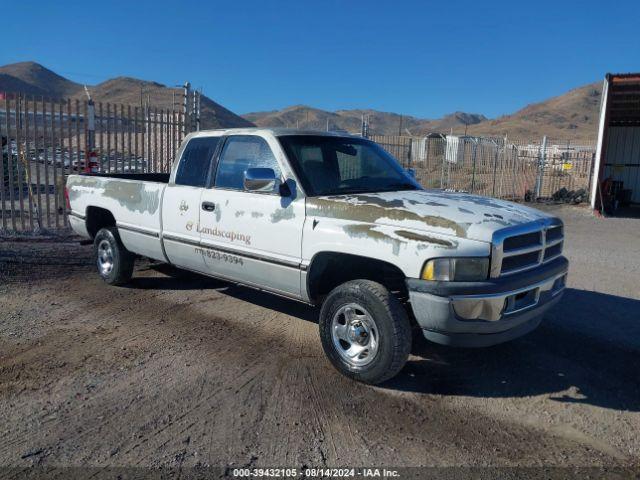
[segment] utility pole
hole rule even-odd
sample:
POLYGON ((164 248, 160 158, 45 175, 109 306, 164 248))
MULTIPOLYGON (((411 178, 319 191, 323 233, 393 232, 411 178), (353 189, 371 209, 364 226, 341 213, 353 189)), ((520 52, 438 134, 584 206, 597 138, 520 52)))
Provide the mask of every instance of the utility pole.
POLYGON ((401 136, 402 134, 402 129, 403 115, 400 115, 399 126, 398 136, 401 136))

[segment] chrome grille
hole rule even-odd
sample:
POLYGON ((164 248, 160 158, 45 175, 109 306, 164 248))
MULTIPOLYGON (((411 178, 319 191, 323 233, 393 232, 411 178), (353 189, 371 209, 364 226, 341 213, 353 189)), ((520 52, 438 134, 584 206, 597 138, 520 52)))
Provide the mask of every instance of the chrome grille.
POLYGON ((562 223, 559 219, 551 218, 507 228, 499 231, 494 234, 492 245, 491 278, 512 274, 531 269, 555 259, 561 256, 564 237, 562 223))

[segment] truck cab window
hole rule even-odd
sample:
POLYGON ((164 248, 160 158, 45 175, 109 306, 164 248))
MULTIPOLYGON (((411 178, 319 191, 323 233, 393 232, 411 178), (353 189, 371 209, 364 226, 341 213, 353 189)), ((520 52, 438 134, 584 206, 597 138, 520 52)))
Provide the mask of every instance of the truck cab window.
POLYGON ((242 190, 243 186, 244 172, 250 168, 269 168, 273 169, 277 179, 282 175, 277 161, 273 153, 265 140, 260 137, 246 135, 248 136, 233 136, 228 139, 224 147, 218 163, 215 182, 216 187, 242 190))
POLYGON ((205 186, 210 164, 216 148, 220 140, 220 137, 201 137, 191 139, 188 143, 185 148, 179 164, 175 179, 175 184, 178 185, 201 187, 205 186))

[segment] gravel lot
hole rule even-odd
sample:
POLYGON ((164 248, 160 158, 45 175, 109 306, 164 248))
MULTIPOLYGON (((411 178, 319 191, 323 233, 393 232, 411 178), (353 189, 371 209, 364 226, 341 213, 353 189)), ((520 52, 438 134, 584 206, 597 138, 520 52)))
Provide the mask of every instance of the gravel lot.
POLYGON ((65 465, 170 467, 211 466, 463 466, 640 466, 640 219, 600 219, 577 207, 549 207, 566 220, 566 254, 572 262, 566 296, 538 330, 517 341, 483 350, 450 349, 422 341, 415 345, 409 362, 398 378, 378 388, 358 384, 341 377, 323 356, 318 335, 316 309, 241 287, 140 262, 133 282, 125 288, 106 287, 94 271, 90 248, 70 241, 0 241, 0 466, 65 465))

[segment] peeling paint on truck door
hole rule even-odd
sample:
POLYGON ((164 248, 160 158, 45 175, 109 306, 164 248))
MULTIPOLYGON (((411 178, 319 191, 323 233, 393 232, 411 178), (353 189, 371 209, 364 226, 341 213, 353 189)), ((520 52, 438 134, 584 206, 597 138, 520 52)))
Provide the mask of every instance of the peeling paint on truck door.
POLYGON ((200 200, 202 189, 197 187, 170 184, 165 189, 162 214, 163 220, 163 243, 167 257, 172 264, 198 271, 205 271, 205 267, 203 255, 194 250, 200 239, 198 224, 200 220, 200 200))
POLYGON ((199 223, 202 211, 201 198, 203 188, 207 183, 215 152, 220 141, 220 137, 206 137, 204 138, 190 138, 183 149, 173 179, 166 188, 163 203, 163 237, 166 254, 171 262, 183 267, 202 272, 206 271, 203 254, 199 246, 201 236, 199 223))
POLYGON ((280 189, 282 170, 270 145, 264 138, 250 135, 236 135, 228 138, 221 153, 215 175, 213 188, 204 190, 200 201, 212 203, 215 208, 211 211, 200 211, 200 233, 206 267, 210 274, 223 276, 240 282, 269 288, 287 295, 300 296, 300 274, 301 242, 304 219, 304 199, 297 197, 295 182, 287 180, 290 195, 281 196, 280 189), (246 191, 243 185, 244 173, 247 168, 271 168, 278 179, 270 191, 246 191))

